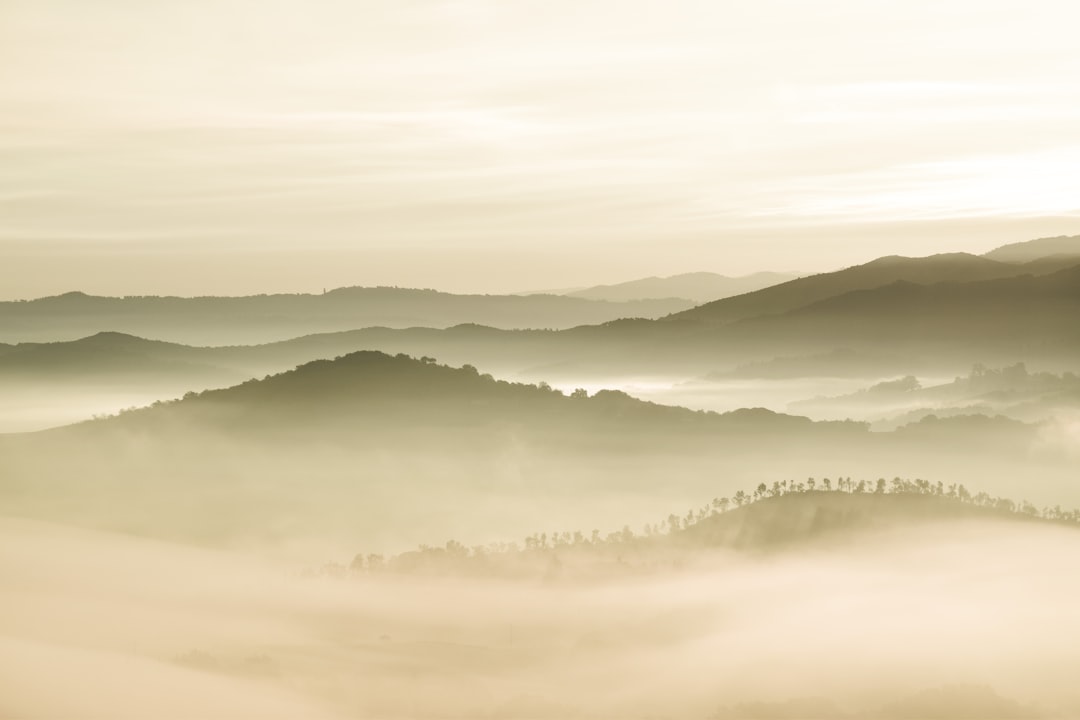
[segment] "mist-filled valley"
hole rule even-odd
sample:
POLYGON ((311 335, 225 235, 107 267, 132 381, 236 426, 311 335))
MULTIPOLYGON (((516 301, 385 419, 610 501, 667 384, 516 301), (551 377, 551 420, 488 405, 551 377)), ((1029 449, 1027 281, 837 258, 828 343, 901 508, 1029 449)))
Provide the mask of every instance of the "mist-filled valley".
POLYGON ((11 717, 343 717, 1066 718, 1080 709, 1071 670, 1077 662, 1074 557, 1080 549, 1080 532, 1071 520, 1043 519, 980 499, 959 503, 955 490, 854 491, 854 484, 813 493, 790 483, 776 496, 708 504, 697 514, 606 535, 537 532, 519 540, 467 548, 455 542, 391 557, 360 553, 291 569, 243 554, 12 517, 0 521, 3 542, 0 639, 4 715, 11 717))
POLYGON ((1080 718, 1080 471, 1080 210, 1076 193, 1076 10, 1067 3, 787 3, 539 3, 438 0, 398 3, 192 1, 185 3, 9 1, 0 6, 1 83, 0 374, 0 720, 165 719, 544 720, 999 720, 1080 718))

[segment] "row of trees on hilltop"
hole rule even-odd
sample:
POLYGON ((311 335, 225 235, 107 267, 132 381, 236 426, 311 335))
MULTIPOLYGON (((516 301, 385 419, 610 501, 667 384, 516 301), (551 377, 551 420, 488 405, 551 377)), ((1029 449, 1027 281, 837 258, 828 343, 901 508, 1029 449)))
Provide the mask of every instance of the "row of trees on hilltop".
POLYGON ((981 492, 973 493, 963 485, 898 478, 854 481, 851 477, 840 477, 834 480, 809 478, 804 481, 787 480, 760 484, 748 491, 740 489, 730 496, 716 497, 709 503, 681 514, 672 513, 658 522, 645 524, 638 533, 626 525, 620 530, 602 534, 600 530, 539 532, 527 536, 520 542, 502 542, 468 547, 454 539, 441 546, 422 545, 416 550, 388 557, 377 553, 358 553, 349 565, 331 563, 318 570, 315 574, 342 577, 352 574, 380 572, 407 572, 423 566, 450 564, 480 566, 490 563, 495 558, 539 556, 557 559, 559 551, 588 550, 621 552, 661 538, 675 536, 711 518, 759 503, 790 495, 820 493, 834 493, 878 495, 916 495, 931 496, 993 511, 1056 522, 1080 524, 1080 509, 1064 509, 1059 506, 1039 508, 1026 500, 1018 501, 981 492))

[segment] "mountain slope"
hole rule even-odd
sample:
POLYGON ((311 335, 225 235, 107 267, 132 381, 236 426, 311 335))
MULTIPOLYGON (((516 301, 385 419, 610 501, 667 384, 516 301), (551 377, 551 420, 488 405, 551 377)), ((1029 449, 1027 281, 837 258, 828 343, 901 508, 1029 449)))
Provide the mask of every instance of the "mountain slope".
POLYGON ((646 299, 679 298, 701 303, 751 292, 795 279, 793 274, 762 272, 740 277, 730 277, 710 272, 695 272, 663 277, 651 277, 615 284, 598 286, 566 293, 568 296, 590 299, 622 302, 646 299))
POLYGON ((916 258, 889 256, 838 271, 802 278, 754 292, 705 304, 664 318, 664 322, 690 322, 722 324, 756 316, 786 312, 833 297, 858 290, 868 290, 900 281, 921 284, 944 282, 969 282, 1014 276, 1025 272, 1015 266, 964 253, 955 253, 916 258))
POLYGON ((838 295, 780 315, 755 318, 726 327, 723 333, 732 340, 766 338, 771 342, 803 341, 805 345, 888 347, 966 347, 976 350, 1011 347, 1036 351, 1065 351, 1080 344, 1080 325, 1074 321, 1080 312, 1080 265, 1045 276, 1025 275, 973 282, 945 282, 926 284, 898 281, 885 286, 838 295))
POLYGON ((1076 236, 1058 236, 1008 244, 997 248, 983 255, 983 257, 995 261, 1011 263, 1025 263, 1054 256, 1064 256, 1076 258, 1080 258, 1080 235, 1076 236))

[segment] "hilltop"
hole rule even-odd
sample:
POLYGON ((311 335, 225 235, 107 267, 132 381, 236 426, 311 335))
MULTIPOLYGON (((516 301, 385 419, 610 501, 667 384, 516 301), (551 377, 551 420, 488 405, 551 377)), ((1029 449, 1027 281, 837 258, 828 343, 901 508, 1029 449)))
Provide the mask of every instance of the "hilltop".
POLYGON ((142 429, 182 421, 205 430, 215 427, 241 432, 255 432, 269 428, 283 429, 298 436, 325 433, 337 434, 343 428, 366 427, 369 433, 418 432, 425 428, 437 428, 454 435, 497 426, 514 426, 518 431, 554 435, 573 445, 580 433, 589 433, 591 442, 605 436, 622 437, 629 433, 649 433, 655 442, 687 442, 710 434, 812 433, 863 432, 866 426, 856 423, 814 423, 806 418, 750 408, 721 414, 644 402, 619 391, 577 392, 567 396, 543 383, 537 385, 498 380, 468 365, 458 368, 438 364, 431 358, 416 358, 373 351, 360 351, 328 360, 311 361, 292 370, 230 387, 185 395, 183 399, 95 422, 92 426, 135 425, 142 429))

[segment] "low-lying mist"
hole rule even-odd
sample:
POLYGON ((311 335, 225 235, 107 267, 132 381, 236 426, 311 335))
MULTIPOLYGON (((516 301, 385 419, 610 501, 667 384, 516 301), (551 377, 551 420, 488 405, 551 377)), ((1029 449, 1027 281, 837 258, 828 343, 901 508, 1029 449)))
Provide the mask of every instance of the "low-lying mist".
POLYGON ((992 519, 926 523, 805 543, 764 555, 721 550, 688 551, 647 573, 510 578, 418 575, 373 571, 333 578, 300 573, 298 565, 270 563, 246 556, 6 517, 0 523, 0 714, 6 717, 399 718, 914 717, 1071 717, 1080 711, 1073 670, 1080 661, 1077 574, 1061 564, 1080 555, 1080 532, 1070 527, 992 519))

